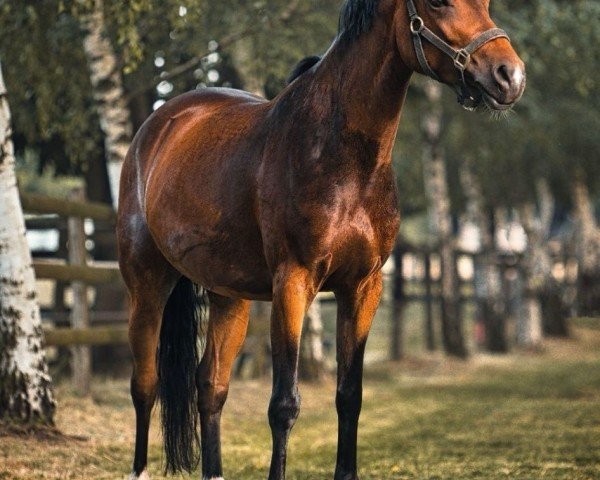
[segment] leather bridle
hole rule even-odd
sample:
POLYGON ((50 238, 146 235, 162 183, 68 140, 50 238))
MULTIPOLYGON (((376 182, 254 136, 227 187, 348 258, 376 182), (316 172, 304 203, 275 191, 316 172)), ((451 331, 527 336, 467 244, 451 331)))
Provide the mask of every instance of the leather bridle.
POLYGON ((481 34, 464 48, 457 49, 453 47, 425 26, 424 20, 419 15, 415 5, 414 0, 407 0, 407 4, 410 21, 410 29, 412 34, 416 55, 419 63, 424 73, 435 80, 440 81, 439 77, 430 66, 426 56, 423 44, 423 38, 445 54, 452 58, 455 68, 459 71, 461 83, 460 87, 455 87, 458 95, 458 101, 465 109, 473 109, 479 104, 480 98, 475 97, 469 91, 465 77, 465 72, 471 60, 471 55, 484 45, 499 38, 503 38, 510 39, 505 31, 499 28, 493 28, 486 31, 481 34))

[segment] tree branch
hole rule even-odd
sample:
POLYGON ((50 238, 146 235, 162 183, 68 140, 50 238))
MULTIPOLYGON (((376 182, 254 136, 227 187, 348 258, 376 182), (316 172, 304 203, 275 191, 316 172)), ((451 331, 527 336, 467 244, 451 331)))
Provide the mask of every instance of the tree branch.
POLYGON ((216 50, 208 50, 191 58, 191 59, 167 72, 163 72, 159 75, 155 76, 150 83, 128 94, 127 99, 128 101, 156 87, 159 83, 173 79, 186 73, 192 70, 200 64, 202 60, 212 53, 220 51, 234 44, 244 38, 255 32, 254 28, 248 28, 241 31, 226 36, 219 42, 216 50))
MULTIPOLYGON (((257 28, 248 27, 240 31, 227 35, 219 42, 216 50, 208 50, 191 58, 191 59, 167 72, 163 72, 159 75, 155 76, 150 83, 130 93, 126 97, 128 101, 154 88, 163 81, 168 81, 180 76, 196 68, 207 56, 216 51, 221 51, 233 45, 239 41, 257 32, 257 28)), ((287 7, 277 18, 278 21, 284 24, 288 23, 299 8, 301 4, 301 0, 292 0, 287 7)))

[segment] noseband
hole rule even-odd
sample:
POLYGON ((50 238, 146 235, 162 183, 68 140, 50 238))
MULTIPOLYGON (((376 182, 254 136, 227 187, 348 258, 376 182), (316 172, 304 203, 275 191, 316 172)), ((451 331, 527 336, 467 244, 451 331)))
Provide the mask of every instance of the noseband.
POLYGON ((424 21, 418 14, 414 0, 407 0, 407 4, 410 20, 410 28, 412 35, 417 58, 421 67, 425 74, 434 79, 440 81, 439 77, 432 69, 427 60, 422 39, 426 40, 452 59, 455 67, 460 73, 461 86, 456 88, 459 102, 463 107, 470 110, 475 108, 479 102, 479 99, 473 96, 469 91, 465 77, 465 72, 471 60, 471 55, 484 45, 498 38, 503 38, 510 39, 504 30, 497 28, 493 28, 484 32, 465 47, 457 50, 424 25, 424 21))

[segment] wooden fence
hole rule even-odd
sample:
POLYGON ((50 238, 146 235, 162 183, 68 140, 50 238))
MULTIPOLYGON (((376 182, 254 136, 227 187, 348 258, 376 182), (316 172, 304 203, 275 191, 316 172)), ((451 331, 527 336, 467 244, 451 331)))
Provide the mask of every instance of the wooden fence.
MULTIPOLYGON (((20 193, 23 210, 27 213, 56 215, 67 220, 68 246, 67 259, 43 259, 35 258, 33 264, 37 278, 70 283, 74 301, 69 316, 70 328, 54 328, 45 330, 46 344, 50 346, 69 346, 72 350, 72 367, 74 384, 80 394, 85 395, 89 393, 91 377, 91 345, 111 345, 127 342, 127 326, 91 327, 88 297, 88 285, 114 284, 122 281, 117 262, 89 263, 86 245, 85 219, 114 223, 116 216, 113 208, 104 204, 85 201, 84 189, 73 189, 67 200, 52 198, 36 194, 20 193)), ((51 222, 44 218, 27 220, 28 226, 51 227, 51 222)))
MULTIPOLYGON (((89 390, 91 371, 91 346, 126 344, 127 340, 126 312, 90 312, 88 300, 88 286, 122 283, 122 279, 116 262, 87 262, 85 219, 103 223, 112 229, 116 219, 115 211, 107 205, 85 201, 83 190, 73 190, 68 200, 60 200, 38 195, 22 193, 22 201, 24 212, 38 214, 52 214, 53 218, 43 217, 27 218, 28 228, 47 229, 61 228, 68 233, 68 247, 61 255, 67 258, 35 258, 34 267, 37 277, 70 284, 73 295, 73 305, 70 311, 53 312, 52 317, 61 328, 52 328, 45 331, 47 345, 71 348, 74 383, 79 392, 85 395, 89 390), (110 321, 111 325, 92 327, 92 320, 110 321)), ((400 359, 403 355, 403 307, 410 302, 423 303, 423 333, 424 347, 428 350, 436 349, 436 333, 439 328, 438 312, 441 300, 440 291, 440 270, 439 251, 435 246, 427 248, 400 243, 394 253, 396 268, 386 279, 391 285, 390 305, 389 358, 400 359), (412 277, 404 275, 403 262, 419 262, 419 274, 412 277)), ((520 255, 501 255, 496 253, 493 257, 505 278, 506 269, 519 270, 521 266, 520 255)), ((460 291, 460 302, 474 302, 475 298, 474 278, 462 280, 460 291)), ((474 265, 478 260, 476 253, 455 251, 456 259, 469 257, 474 265)), ((570 260, 568 253, 561 253, 554 261, 566 265, 570 260)), ((259 337, 261 341, 268 337, 254 332, 255 339, 259 337)), ((335 300, 332 296, 323 298, 324 303, 335 300)))

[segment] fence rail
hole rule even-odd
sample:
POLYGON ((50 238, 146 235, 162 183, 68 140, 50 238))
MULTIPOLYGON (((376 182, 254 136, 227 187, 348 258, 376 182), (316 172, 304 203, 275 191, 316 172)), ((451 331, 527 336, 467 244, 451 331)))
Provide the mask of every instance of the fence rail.
POLYGON ((112 207, 104 204, 86 201, 84 190, 80 187, 71 191, 68 199, 52 198, 37 194, 21 193, 21 200, 24 212, 56 215, 52 218, 34 218, 27 221, 28 227, 46 229, 59 228, 64 231, 65 225, 68 236, 67 258, 61 260, 36 258, 33 263, 37 278, 54 280, 58 282, 71 284, 73 303, 69 316, 70 328, 57 328, 45 330, 46 345, 55 346, 67 346, 71 348, 73 380, 77 390, 83 395, 89 394, 91 379, 91 353, 90 346, 123 344, 127 342, 127 328, 123 326, 114 326, 90 328, 90 313, 87 291, 89 285, 122 284, 122 279, 116 262, 88 263, 88 253, 86 247, 85 219, 90 219, 105 225, 113 225, 116 219, 116 214, 112 207))
POLYGON ((116 213, 113 208, 105 204, 81 200, 61 199, 49 197, 38 194, 27 193, 21 192, 21 201, 24 211, 32 213, 45 214, 56 214, 63 217, 89 218, 94 220, 103 221, 116 221, 116 213))
POLYGON ((94 346, 111 345, 126 344, 128 341, 128 330, 126 326, 121 327, 101 327, 82 329, 65 328, 47 329, 44 332, 46 345, 51 346, 83 346, 81 345, 94 346))
POLYGON ((118 266, 117 262, 107 262, 100 264, 73 265, 60 260, 34 260, 33 265, 37 278, 67 282, 80 281, 91 285, 108 284, 122 282, 122 278, 118 266))
MULTIPOLYGON (((62 285, 70 283, 74 298, 73 308, 69 310, 63 307, 53 312, 44 312, 45 318, 53 318, 55 325, 61 328, 48 328, 45 332, 47 346, 69 347, 73 353, 74 382, 81 393, 87 393, 91 374, 90 347, 104 345, 121 345, 127 343, 126 311, 114 312, 91 312, 88 305, 87 286, 123 284, 117 262, 88 262, 85 243, 84 219, 96 220, 106 232, 114 227, 115 214, 111 207, 91 202, 85 202, 82 190, 73 192, 69 200, 52 199, 40 195, 22 194, 24 211, 53 215, 28 218, 27 226, 34 229, 59 229, 62 235, 68 233, 68 251, 63 247, 57 256, 68 257, 68 261, 63 259, 34 258, 34 268, 38 278, 55 280, 62 285), (107 326, 91 327, 95 321, 108 322, 107 326)), ((424 304, 423 323, 423 339, 428 350, 435 350, 439 306, 441 302, 440 282, 442 275, 438 245, 422 246, 399 243, 394 254, 395 268, 393 273, 386 273, 387 280, 391 285, 391 302, 390 329, 386 336, 390 342, 390 359, 400 359, 403 355, 403 310, 410 301, 424 304)), ((509 278, 503 273, 510 269, 513 274, 521 269, 521 255, 495 253, 489 254, 478 254, 466 251, 455 250, 455 262, 463 261, 465 257, 472 259, 473 266, 478 262, 493 263, 501 267, 503 279, 509 278)), ((477 301, 474 268, 458 278, 460 288, 457 295, 462 303, 477 301)), ((321 301, 325 303, 336 301, 333 295, 323 296, 321 301)), ((560 252, 558 260, 566 262, 560 252)), ((502 288, 506 290, 509 286, 505 281, 502 288)))

